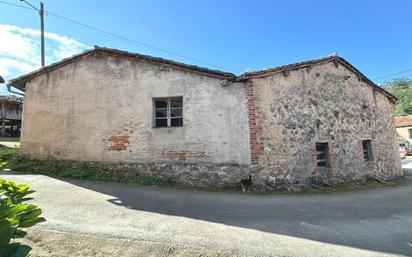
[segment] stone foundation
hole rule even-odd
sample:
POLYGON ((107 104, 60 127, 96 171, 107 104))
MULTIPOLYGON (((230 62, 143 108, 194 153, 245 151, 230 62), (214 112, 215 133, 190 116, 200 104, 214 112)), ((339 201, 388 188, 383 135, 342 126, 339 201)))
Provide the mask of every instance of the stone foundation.
POLYGON ((384 183, 387 181, 395 180, 403 177, 403 173, 393 171, 372 172, 367 170, 354 173, 336 173, 332 172, 328 169, 319 170, 317 173, 304 177, 299 176, 299 171, 294 171, 291 175, 263 176, 258 174, 267 174, 270 172, 256 168, 253 172, 252 178, 253 184, 256 190, 262 192, 267 192, 275 190, 284 190, 293 191, 302 188, 319 188, 323 187, 336 186, 349 183, 362 183, 377 182, 384 183))
POLYGON ((248 177, 250 173, 250 169, 246 166, 242 166, 234 164, 192 164, 170 163, 142 163, 126 162, 118 163, 96 162, 89 162, 63 161, 64 165, 69 165, 73 167, 78 167, 82 165, 114 173, 116 175, 139 175, 160 176, 166 178, 169 183, 193 187, 208 187, 221 188, 240 187, 241 185, 240 180, 248 177))
POLYGON ((348 174, 330 173, 327 169, 314 175, 301 179, 291 176, 276 176, 262 177, 258 175, 263 171, 256 166, 249 167, 232 164, 192 164, 170 163, 141 163, 127 162, 119 163, 95 162, 59 161, 64 164, 76 168, 84 165, 90 168, 104 170, 118 176, 132 175, 149 176, 160 176, 167 179, 170 184, 192 187, 223 188, 242 188, 241 180, 247 178, 251 173, 252 177, 253 190, 261 192, 267 192, 275 190, 295 190, 300 188, 309 187, 315 188, 333 186, 350 182, 361 183, 373 181, 378 181, 383 183, 388 180, 391 180, 402 177, 402 174, 396 175, 389 175, 389 173, 371 173, 366 171, 353 174, 348 174))

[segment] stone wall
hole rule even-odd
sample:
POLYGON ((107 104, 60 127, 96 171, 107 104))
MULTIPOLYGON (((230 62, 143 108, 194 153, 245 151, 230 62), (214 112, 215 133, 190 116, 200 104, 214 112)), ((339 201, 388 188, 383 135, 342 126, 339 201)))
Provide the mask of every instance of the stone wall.
POLYGON ((21 153, 23 157, 33 159, 45 159, 49 156, 68 162, 90 162, 113 171, 120 175, 124 173, 147 175, 161 175, 173 182, 187 185, 223 187, 239 185, 241 180, 252 173, 253 184, 262 190, 314 184, 332 184, 371 177, 385 179, 402 175, 393 117, 393 105, 386 96, 369 85, 339 62, 326 62, 285 72, 259 74, 241 82, 226 82, 220 76, 185 70, 181 68, 113 56, 109 54, 95 54, 80 58, 73 62, 35 78, 27 83, 23 114, 21 153), (183 97, 183 127, 153 128, 153 99, 161 97, 183 97), (319 142, 328 143, 329 167, 317 167, 316 146, 319 142), (365 138, 372 141, 373 160, 365 161, 363 157, 362 142, 365 138))
POLYGON ((382 178, 391 178, 402 175, 398 150, 398 146, 393 119, 393 106, 389 99, 358 78, 354 73, 342 65, 330 62, 309 67, 252 78, 252 83, 255 97, 254 102, 257 124, 262 127, 262 135, 260 139, 263 143, 264 150, 258 161, 260 167, 255 171, 254 178, 256 185, 264 189, 283 187, 293 187, 304 184, 331 184, 361 179, 367 176, 382 178), (328 168, 317 167, 316 160, 315 146, 316 142, 329 142, 330 164, 328 168), (373 161, 367 161, 363 160, 362 139, 372 139, 373 161))
MULTIPOLYGON (((138 172, 145 172, 147 164, 154 164, 160 167, 169 167, 169 172, 166 168, 158 169, 164 175, 178 181, 177 176, 188 176, 179 181, 202 180, 201 176, 225 177, 226 170, 233 178, 230 183, 237 183, 248 175, 243 168, 236 171, 231 167, 248 167, 250 160, 246 100, 243 84, 237 83, 222 85, 222 78, 147 62, 126 59, 104 54, 98 54, 82 58, 65 66, 35 78, 26 85, 26 94, 24 106, 21 155, 27 158, 42 159, 52 156, 59 160, 91 161, 116 164, 133 163, 138 172), (153 128, 153 98, 183 96, 183 127, 163 128, 153 128), (195 168, 193 164, 199 164, 199 168, 195 168)), ((215 178, 205 185, 216 183, 216 185, 227 184, 225 179, 219 184, 215 178)))

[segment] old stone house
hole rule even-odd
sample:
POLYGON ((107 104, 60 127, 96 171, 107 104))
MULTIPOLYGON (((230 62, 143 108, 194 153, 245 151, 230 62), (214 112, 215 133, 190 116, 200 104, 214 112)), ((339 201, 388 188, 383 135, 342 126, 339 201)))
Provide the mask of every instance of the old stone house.
POLYGON ((251 174, 253 184, 262 189, 297 186, 312 183, 336 183, 360 179, 369 176, 385 179, 402 175, 393 119, 393 96, 376 85, 343 58, 332 56, 255 72, 248 72, 239 76, 229 73, 113 49, 97 47, 10 81, 11 85, 26 92, 23 115, 21 155, 26 158, 43 159, 52 156, 58 159, 77 162, 86 161, 117 172, 160 175, 174 182, 191 185, 220 187, 237 185, 251 174))

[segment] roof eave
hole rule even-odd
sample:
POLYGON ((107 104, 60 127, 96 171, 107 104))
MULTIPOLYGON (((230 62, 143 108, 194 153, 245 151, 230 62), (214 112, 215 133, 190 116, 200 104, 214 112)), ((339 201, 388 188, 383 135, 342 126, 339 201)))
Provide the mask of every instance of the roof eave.
POLYGON ((193 65, 177 62, 170 60, 152 56, 139 54, 116 49, 99 47, 95 46, 95 48, 89 49, 83 52, 61 60, 24 75, 18 77, 10 80, 9 82, 12 86, 24 91, 26 82, 30 81, 37 76, 59 68, 68 64, 76 60, 81 57, 87 56, 87 55, 100 52, 103 53, 132 58, 133 59, 138 59, 149 62, 165 65, 182 69, 189 71, 201 73, 206 75, 210 75, 221 78, 230 79, 235 79, 236 75, 231 73, 217 70, 210 69, 193 65))
POLYGON ((342 64, 356 74, 367 83, 375 89, 379 91, 387 97, 393 104, 395 102, 399 99, 387 91, 377 85, 356 68, 343 58, 338 56, 328 56, 330 57, 319 58, 321 59, 312 60, 286 65, 281 66, 274 68, 260 71, 252 72, 247 72, 243 73, 240 77, 244 79, 248 79, 253 78, 270 76, 270 75, 279 73, 288 70, 295 70, 307 67, 318 64, 329 62, 333 60, 336 60, 342 64))

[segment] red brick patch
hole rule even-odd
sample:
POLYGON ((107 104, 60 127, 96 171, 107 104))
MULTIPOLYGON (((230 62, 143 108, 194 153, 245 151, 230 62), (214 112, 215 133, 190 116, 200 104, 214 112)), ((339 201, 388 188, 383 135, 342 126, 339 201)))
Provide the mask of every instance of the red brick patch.
POLYGON ((128 135, 113 135, 109 137, 108 142, 108 150, 111 151, 121 151, 126 150, 130 143, 129 138, 131 137, 128 135))
POLYGON ((169 151, 164 154, 164 156, 168 158, 168 159, 180 161, 187 161, 187 152, 185 151, 169 151))
POLYGON ((247 104, 248 118, 250 142, 251 158, 251 164, 258 164, 259 158, 264 152, 263 143, 258 140, 258 136, 262 133, 262 126, 257 123, 257 118, 255 104, 255 96, 254 89, 252 85, 246 85, 245 89, 247 104))
POLYGON ((312 143, 314 144, 311 144, 312 160, 311 158, 312 173, 314 174, 316 173, 317 165, 316 147, 316 143, 312 143))
POLYGON ((360 140, 358 142, 359 149, 361 154, 360 155, 361 160, 364 161, 363 150, 363 142, 364 141, 360 140))
POLYGON ((333 142, 329 142, 328 144, 329 154, 330 167, 331 171, 336 171, 336 167, 335 152, 335 146, 333 142))
POLYGON ((183 150, 181 151, 165 151, 163 154, 163 156, 169 159, 177 161, 186 162, 188 159, 193 158, 198 158, 205 157, 206 155, 206 153, 202 151, 187 151, 183 150))

